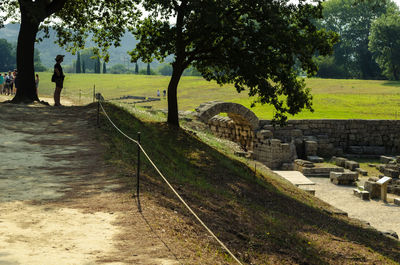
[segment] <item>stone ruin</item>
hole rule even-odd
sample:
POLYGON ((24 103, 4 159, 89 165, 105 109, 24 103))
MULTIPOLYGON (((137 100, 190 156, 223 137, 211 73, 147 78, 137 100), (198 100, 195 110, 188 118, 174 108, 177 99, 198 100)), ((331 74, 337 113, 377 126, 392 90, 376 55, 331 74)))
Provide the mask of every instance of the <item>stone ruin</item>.
POLYGON ((295 146, 291 143, 285 143, 278 139, 274 138, 271 130, 264 130, 259 126, 260 122, 256 115, 251 111, 245 107, 237 103, 215 102, 209 102, 201 105, 196 109, 198 118, 203 122, 208 124, 212 132, 219 137, 228 139, 239 144, 252 158, 261 162, 271 168, 280 168, 285 164, 291 164, 296 157, 295 150, 295 146), (227 113, 228 117, 215 116, 220 113, 227 113))
POLYGON ((400 156, 392 157, 384 156, 380 157, 381 164, 377 165, 378 166, 371 164, 370 166, 376 167, 382 175, 379 176, 379 178, 371 178, 364 184, 364 189, 371 190, 371 198, 379 197, 377 193, 376 197, 374 190, 377 189, 376 184, 377 181, 384 176, 392 178, 389 182, 387 189, 388 193, 397 194, 395 195, 400 195, 400 181, 399 177, 400 173, 400 156))
MULTIPOLYGON (((293 169, 294 160, 298 158, 315 162, 323 162, 322 157, 327 158, 334 156, 350 155, 369 157, 375 157, 385 154, 400 154, 400 121, 392 120, 289 120, 285 127, 274 127, 270 120, 259 120, 254 113, 240 104, 214 101, 202 104, 196 109, 198 118, 209 126, 212 132, 222 138, 228 139, 239 144, 250 157, 263 163, 272 169, 293 169), (215 116, 220 113, 227 113, 227 117, 215 116)), ((395 165, 385 166, 385 172, 391 174, 395 169, 395 165)))
MULTIPOLYGON (((228 139, 239 144, 247 156, 261 162, 272 169, 295 170, 302 172, 306 177, 329 177, 332 183, 339 185, 355 185, 359 175, 367 176, 367 171, 361 169, 358 163, 340 156, 373 157, 381 156, 381 165, 375 166, 383 174, 378 178, 369 178, 365 185, 354 190, 354 194, 363 199, 370 199, 380 198, 382 193, 386 191, 379 182, 386 176, 391 178, 387 185, 387 192, 400 195, 400 156, 393 157, 383 156, 383 154, 400 154, 400 121, 394 120, 290 120, 285 127, 276 127, 268 120, 259 120, 253 112, 239 104, 213 101, 202 104, 196 109, 198 118, 209 126, 212 132, 219 137, 228 139), (317 166, 313 163, 324 162, 323 157, 332 159, 336 166, 317 166), (227 113, 226 117, 217 115, 221 113, 227 113)), ((394 203, 400 205, 400 199, 395 199, 394 203)))

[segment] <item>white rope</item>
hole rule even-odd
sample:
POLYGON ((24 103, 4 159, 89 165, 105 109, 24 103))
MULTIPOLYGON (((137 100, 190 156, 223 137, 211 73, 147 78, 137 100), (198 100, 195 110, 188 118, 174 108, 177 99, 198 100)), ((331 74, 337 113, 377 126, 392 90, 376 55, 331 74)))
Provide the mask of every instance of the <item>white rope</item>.
POLYGON ((137 144, 144 154, 149 161, 169 187, 175 194, 179 199, 192 214, 200 223, 214 238, 227 252, 237 263, 243 265, 234 255, 225 245, 223 242, 218 239, 218 238, 207 226, 198 216, 191 208, 183 199, 173 187, 161 172, 150 158, 139 142, 133 139, 127 135, 116 126, 112 121, 104 109, 101 103, 101 101, 99 101, 101 107, 105 115, 112 125, 123 135, 130 140, 137 144))

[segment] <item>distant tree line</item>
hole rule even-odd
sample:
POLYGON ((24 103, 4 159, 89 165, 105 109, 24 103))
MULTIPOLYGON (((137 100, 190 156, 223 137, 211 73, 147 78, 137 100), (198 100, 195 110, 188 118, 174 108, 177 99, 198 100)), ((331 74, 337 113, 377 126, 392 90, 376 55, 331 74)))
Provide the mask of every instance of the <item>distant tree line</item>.
MULTIPOLYGON (((138 63, 134 63, 134 67, 130 68, 123 64, 116 64, 107 69, 106 63, 105 61, 101 64, 99 56, 97 56, 92 48, 88 48, 81 51, 82 52, 77 52, 77 57, 72 65, 68 65, 64 67, 65 72, 74 73, 97 73, 124 74, 129 74, 152 75, 157 75, 172 76, 172 68, 171 64, 167 63, 161 64, 158 68, 154 69, 151 68, 151 64, 147 63, 145 68, 140 69, 138 63)), ((183 76, 202 76, 195 68, 191 67, 184 71, 183 76)))
MULTIPOLYGON (((64 71, 70 73, 100 73, 123 74, 159 75, 171 76, 172 72, 172 67, 168 62, 161 65, 156 69, 152 69, 149 62, 145 68, 140 69, 138 63, 134 63, 134 67, 130 68, 122 64, 115 64, 108 69, 105 61, 101 62, 99 57, 95 55, 93 48, 89 48, 81 51, 82 52, 77 52, 77 57, 73 64, 64 66, 64 71)), ((0 72, 4 72, 16 69, 16 43, 11 43, 4 39, 0 39, 0 72)), ((35 72, 41 72, 49 70, 44 66, 42 65, 40 57, 40 52, 35 48, 35 72)), ((183 75, 190 76, 200 76, 200 73, 194 68, 192 67, 184 71, 183 75)))
POLYGON ((400 10, 392 0, 380 1, 336 0, 327 0, 323 5, 323 18, 317 22, 319 28, 323 28, 337 32, 340 36, 340 40, 334 47, 334 51, 333 55, 324 57, 317 55, 315 59, 319 69, 316 75, 323 78, 346 78, 369 79, 388 79, 399 80, 400 76, 400 10))
MULTIPOLYGON (((0 39, 0 72, 4 72, 8 71, 13 70, 16 68, 16 45, 15 43, 11 43, 4 39, 0 39)), ((40 56, 40 52, 36 49, 34 51, 35 54, 34 59, 34 67, 36 72, 40 72, 48 70, 47 69, 41 62, 40 56)))

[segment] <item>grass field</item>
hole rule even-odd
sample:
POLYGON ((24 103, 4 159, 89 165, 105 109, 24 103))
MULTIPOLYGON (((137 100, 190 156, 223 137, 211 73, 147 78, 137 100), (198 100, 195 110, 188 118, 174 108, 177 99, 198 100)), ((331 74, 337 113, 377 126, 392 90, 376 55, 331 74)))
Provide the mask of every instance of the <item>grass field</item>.
MULTIPOLYGON (((311 79, 307 79, 307 85, 312 89, 314 113, 306 111, 288 119, 400 119, 400 82, 363 80, 311 79)), ((170 77, 162 76, 95 74, 67 74, 63 95, 81 103, 88 103, 92 101, 93 86, 97 92, 101 92, 106 99, 118 98, 125 95, 156 97, 157 88, 161 91, 167 88, 170 77)), ((220 86, 214 82, 209 82, 199 77, 182 77, 178 90, 178 96, 179 110, 192 110, 204 102, 215 100, 239 103, 249 108, 253 99, 248 97, 246 91, 238 94, 232 85, 220 86)), ((55 84, 50 82, 51 73, 39 73, 41 78, 39 89, 39 95, 52 95, 55 84)), ((271 119, 273 111, 272 107, 264 105, 251 108, 260 119, 271 119)), ((165 98, 158 102, 136 104, 140 106, 151 106, 155 109, 167 109, 167 102, 165 98)))

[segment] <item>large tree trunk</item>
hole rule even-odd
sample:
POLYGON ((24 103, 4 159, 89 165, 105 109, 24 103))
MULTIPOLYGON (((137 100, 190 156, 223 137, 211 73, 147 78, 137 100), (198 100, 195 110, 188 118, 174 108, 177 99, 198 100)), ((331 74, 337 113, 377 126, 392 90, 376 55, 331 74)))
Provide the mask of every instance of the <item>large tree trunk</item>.
POLYGON ((21 24, 18 38, 17 51, 17 61, 18 81, 17 92, 15 96, 12 100, 13 103, 27 103, 35 101, 39 101, 36 91, 35 83, 34 68, 34 46, 38 30, 39 24, 34 22, 31 18, 24 13, 26 12, 21 12, 21 24))
POLYGON ((175 65, 173 65, 173 70, 171 78, 168 87, 168 115, 167 122, 172 125, 179 127, 178 107, 177 98, 177 88, 181 77, 184 70, 184 67, 175 65))

